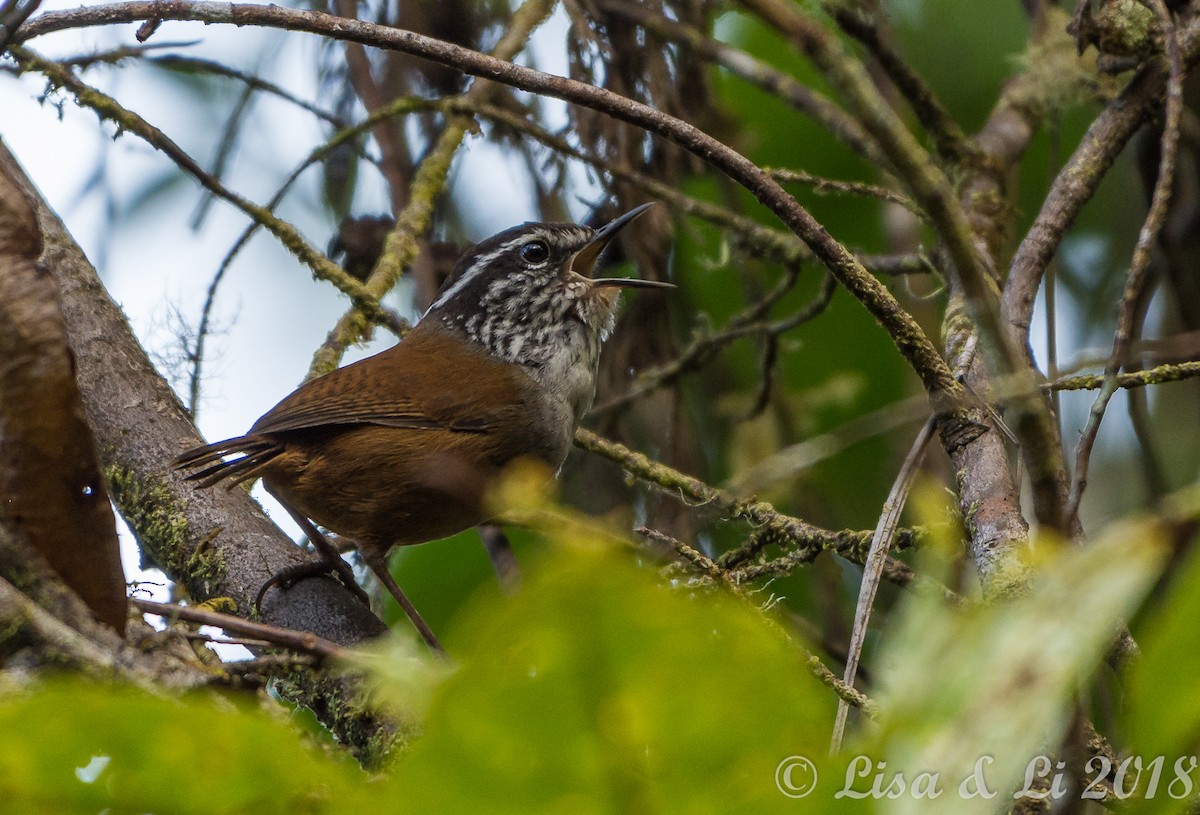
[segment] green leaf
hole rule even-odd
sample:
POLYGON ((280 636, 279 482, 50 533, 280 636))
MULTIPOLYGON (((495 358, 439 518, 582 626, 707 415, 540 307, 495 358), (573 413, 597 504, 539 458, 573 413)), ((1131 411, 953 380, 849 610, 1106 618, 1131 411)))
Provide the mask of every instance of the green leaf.
POLYGON ((2 810, 17 813, 96 813, 100 811, 210 815, 214 813, 311 813, 352 810, 378 794, 366 786, 366 777, 348 758, 324 753, 303 742, 295 728, 228 698, 196 696, 181 701, 151 695, 133 688, 78 680, 61 680, 36 689, 7 693, 0 711, 0 786, 2 810))
MULTIPOLYGON (((1130 744, 1130 756, 1139 756, 1145 768, 1160 755, 1164 759, 1163 776, 1157 792, 1140 811, 1165 811, 1182 809, 1185 803, 1171 793, 1182 793, 1188 798, 1194 796, 1197 776, 1194 758, 1200 750, 1200 698, 1196 693, 1196 678, 1200 670, 1200 559, 1195 551, 1175 572, 1170 591, 1149 617, 1149 621, 1139 638, 1142 651, 1140 658, 1132 665, 1129 675, 1127 702, 1122 711, 1122 719, 1130 744), (1176 761, 1184 761, 1179 770, 1191 779, 1190 784, 1181 781, 1168 791, 1168 786, 1176 777, 1176 761)), ((1195 518, 1200 504, 1200 489, 1193 488, 1175 496, 1168 510, 1182 510, 1181 516, 1195 518)), ((1144 771, 1142 783, 1149 784, 1149 773, 1144 771)))
POLYGON ((958 609, 929 594, 910 597, 897 631, 885 634, 886 649, 877 662, 887 667, 879 703, 885 712, 883 730, 867 743, 867 751, 888 761, 889 773, 903 770, 910 780, 919 772, 938 772, 946 793, 934 801, 907 801, 908 812, 996 812, 999 799, 964 798, 958 794, 959 782, 971 775, 982 757, 988 787, 1005 799, 1021 786, 1031 757, 1054 753, 1072 714, 1076 689, 1100 667, 1112 640, 1159 572, 1166 551, 1156 525, 1149 521, 1114 524, 1088 547, 1058 546, 1042 537, 1032 551, 1046 554, 1032 568, 1029 594, 1013 601, 958 609))
MULTIPOLYGON (((435 694, 423 738, 398 766, 398 781, 412 812, 666 812, 805 811, 802 803, 784 797, 775 786, 774 773, 782 758, 799 753, 817 759, 826 753, 834 696, 808 674, 796 645, 787 642, 754 609, 706 590, 663 584, 654 573, 631 565, 627 556, 592 546, 561 548, 537 566, 516 598, 484 597, 464 619, 456 636, 463 665, 435 694)), ((811 804, 824 812, 827 801, 811 804)))

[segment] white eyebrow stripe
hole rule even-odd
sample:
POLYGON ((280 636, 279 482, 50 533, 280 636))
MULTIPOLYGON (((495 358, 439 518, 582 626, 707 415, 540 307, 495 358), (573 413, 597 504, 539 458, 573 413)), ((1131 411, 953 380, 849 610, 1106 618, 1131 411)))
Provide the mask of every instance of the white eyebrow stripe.
POLYGON ((507 242, 490 252, 479 257, 450 288, 445 291, 426 311, 423 316, 427 315, 430 311, 443 305, 457 294, 473 280, 495 259, 518 244, 527 240, 529 236, 522 236, 507 242))

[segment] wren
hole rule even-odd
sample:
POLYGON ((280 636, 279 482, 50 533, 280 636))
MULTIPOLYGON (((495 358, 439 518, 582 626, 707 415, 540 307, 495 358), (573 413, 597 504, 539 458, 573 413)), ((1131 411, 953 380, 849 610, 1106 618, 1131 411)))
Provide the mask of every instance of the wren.
POLYGON ((246 435, 189 450, 172 463, 203 488, 226 480, 230 486, 257 477, 299 523, 320 553, 320 561, 284 570, 262 586, 256 605, 268 588, 317 573, 333 573, 362 595, 348 566, 314 525, 354 541, 364 560, 401 605, 432 649, 440 651, 437 640, 386 569, 390 549, 444 538, 488 520, 483 501, 489 484, 507 464, 526 456, 558 469, 566 458, 577 424, 594 399, 600 346, 612 327, 620 288, 671 286, 658 281, 591 277, 599 254, 618 232, 652 205, 644 204, 597 230, 577 224, 526 222, 476 244, 463 255, 439 297, 398 345, 303 384, 258 420, 246 435))

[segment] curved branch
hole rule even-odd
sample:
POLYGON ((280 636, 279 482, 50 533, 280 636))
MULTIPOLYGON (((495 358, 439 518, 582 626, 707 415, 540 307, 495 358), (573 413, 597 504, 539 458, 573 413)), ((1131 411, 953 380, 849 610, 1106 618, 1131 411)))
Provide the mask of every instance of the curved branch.
POLYGON ((286 248, 311 269, 316 277, 330 282, 344 293, 360 308, 372 316, 381 310, 377 299, 356 280, 307 242, 295 227, 278 217, 267 208, 258 205, 227 188, 215 177, 207 172, 185 151, 164 133, 137 114, 123 107, 113 98, 84 83, 69 69, 19 46, 15 46, 9 51, 23 68, 41 73, 52 83, 71 92, 81 106, 90 108, 102 118, 111 121, 120 129, 134 133, 167 156, 211 193, 228 202, 275 235, 286 248))
POLYGON ((1175 180, 1176 159, 1183 108, 1183 87, 1185 71, 1180 51, 1175 19, 1163 0, 1150 0, 1149 5, 1156 14, 1163 29, 1169 67, 1166 101, 1166 113, 1161 140, 1161 152, 1157 178, 1153 191, 1151 204, 1134 249, 1119 311, 1112 349, 1105 367, 1105 381, 1089 412, 1089 416, 1076 447, 1075 470, 1066 506, 1064 524, 1077 523, 1083 493, 1086 488, 1091 454, 1107 405, 1119 386, 1116 376, 1125 363, 1133 340, 1139 313, 1138 305, 1146 295, 1150 279, 1151 253, 1166 219, 1175 180))
POLYGON ((171 0, 150 2, 138 1, 41 14, 18 31, 18 39, 26 41, 53 31, 150 19, 187 20, 238 25, 256 25, 302 31, 409 53, 475 75, 594 109, 663 137, 690 151, 746 188, 794 232, 869 311, 881 323, 941 409, 958 401, 963 392, 946 363, 913 317, 901 307, 888 290, 862 267, 861 263, 773 179, 743 155, 695 127, 648 106, 594 86, 517 65, 481 53, 409 31, 340 18, 319 12, 267 6, 171 0))
MULTIPOLYGON (((1128 83, 1118 96, 1094 121, 1069 160, 1055 178, 1038 214, 1013 257, 1002 298, 1002 309, 1013 344, 1028 350, 1029 334, 1034 305, 1044 272, 1069 228, 1097 188, 1128 141, 1147 118, 1161 107, 1169 73, 1167 60, 1155 59, 1147 62, 1128 83)), ((1179 48, 1184 62, 1190 68, 1200 57, 1200 19, 1194 19, 1178 35, 1179 48)))

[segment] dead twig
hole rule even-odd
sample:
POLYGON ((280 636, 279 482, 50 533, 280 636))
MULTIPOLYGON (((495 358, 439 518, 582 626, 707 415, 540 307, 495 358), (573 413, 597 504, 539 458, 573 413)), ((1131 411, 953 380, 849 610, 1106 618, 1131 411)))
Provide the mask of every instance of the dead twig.
POLYGON ((281 647, 326 659, 344 659, 350 653, 348 649, 308 632, 292 630, 250 621, 233 615, 170 603, 163 603, 132 597, 130 603, 142 612, 153 614, 168 620, 178 619, 193 623, 221 628, 226 631, 251 637, 281 647))
MULTIPOLYGON (((921 428, 902 465, 886 501, 873 536, 864 569, 843 679, 847 687, 853 687, 873 605, 889 549, 925 450, 934 433, 936 421, 932 416, 921 428)), ((849 709, 844 700, 840 699, 831 742, 831 753, 836 754, 841 750, 849 709)))
POLYGON ((1081 501, 1088 482, 1088 472, 1092 450, 1108 404, 1118 388, 1116 376, 1125 364, 1134 333, 1137 306, 1149 281, 1151 252, 1165 221, 1172 192, 1183 107, 1183 84, 1185 72, 1175 19, 1163 0, 1147 0, 1149 6, 1155 11, 1163 30, 1169 66, 1166 101, 1166 113, 1161 140, 1161 153, 1158 173, 1149 210, 1135 246, 1119 310, 1112 350, 1105 368, 1105 383, 1094 401, 1076 447, 1074 472, 1064 512, 1064 528, 1070 528, 1078 518, 1081 501))

